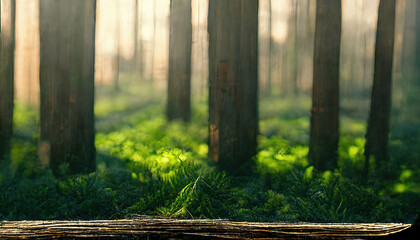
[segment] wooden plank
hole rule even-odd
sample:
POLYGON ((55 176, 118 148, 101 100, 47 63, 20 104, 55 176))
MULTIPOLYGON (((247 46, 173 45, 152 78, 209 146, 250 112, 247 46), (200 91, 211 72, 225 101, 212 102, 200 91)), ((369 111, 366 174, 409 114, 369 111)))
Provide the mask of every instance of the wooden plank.
POLYGON ((0 221, 0 239, 113 239, 212 239, 216 238, 221 239, 398 239, 401 235, 410 230, 411 224, 390 223, 386 224, 325 224, 299 223, 293 224, 285 223, 234 222, 226 220, 191 220, 169 219, 159 219, 147 217, 136 219, 108 220, 80 221, 0 221))

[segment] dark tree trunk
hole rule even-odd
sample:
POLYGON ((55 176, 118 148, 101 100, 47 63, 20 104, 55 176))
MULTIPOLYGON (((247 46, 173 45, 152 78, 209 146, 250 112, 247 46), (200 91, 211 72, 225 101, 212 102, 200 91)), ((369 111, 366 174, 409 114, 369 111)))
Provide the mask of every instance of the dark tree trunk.
POLYGON ((375 51, 374 78, 372 90, 371 106, 366 137, 365 155, 366 159, 365 174, 369 169, 370 158, 374 157, 378 167, 381 167, 388 158, 388 140, 391 103, 392 73, 394 45, 395 15, 395 0, 381 0, 379 6, 375 51))
POLYGON ((268 90, 268 94, 271 95, 272 91, 271 87, 272 83, 272 55, 273 47, 272 28, 272 0, 269 0, 269 25, 268 29, 269 33, 268 35, 269 37, 269 45, 268 52, 269 50, 268 57, 268 82, 267 86, 268 90))
POLYGON ((94 102, 94 46, 96 0, 40 0, 40 57, 41 117, 40 148, 40 155, 43 161, 50 165, 55 175, 60 176, 66 174, 85 173, 95 171, 94 124, 93 106, 94 102))
POLYGON ((416 9, 416 16, 415 14, 416 21, 415 25, 416 33, 415 31, 416 37, 415 35, 416 46, 415 65, 416 72, 416 76, 418 80, 418 84, 420 84, 420 1, 416 0, 418 1, 415 1, 416 9))
POLYGON ((298 87, 298 81, 299 61, 299 11, 299 0, 294 0, 294 46, 293 51, 294 51, 293 55, 294 55, 293 61, 294 59, 293 66, 293 80, 292 78, 293 84, 293 93, 295 96, 298 95, 299 88, 298 87))
POLYGON ((245 1, 237 0, 210 0, 209 5, 209 17, 208 21, 209 41, 209 117, 210 129, 209 159, 218 162, 220 169, 225 170, 232 174, 243 174, 248 171, 247 167, 256 151, 256 138, 258 131, 257 85, 258 41, 258 0, 249 0, 245 1))
POLYGON ((170 28, 169 51, 169 63, 168 86, 167 113, 168 120, 180 119, 186 122, 190 121, 190 111, 191 59, 192 35, 191 10, 191 0, 171 0, 170 5, 170 28))
POLYGON ((338 116, 339 108, 339 61, 341 33, 341 1, 318 0, 316 8, 316 23, 315 38, 312 103, 313 102, 311 114, 310 144, 309 159, 316 169, 321 171, 328 170, 332 170, 337 167, 337 157, 339 122, 338 116))
POLYGON ((14 64, 15 42, 15 0, 0 0, 0 160, 5 157, 10 153, 10 146, 12 135, 13 110, 14 90, 13 86, 14 84, 14 64))

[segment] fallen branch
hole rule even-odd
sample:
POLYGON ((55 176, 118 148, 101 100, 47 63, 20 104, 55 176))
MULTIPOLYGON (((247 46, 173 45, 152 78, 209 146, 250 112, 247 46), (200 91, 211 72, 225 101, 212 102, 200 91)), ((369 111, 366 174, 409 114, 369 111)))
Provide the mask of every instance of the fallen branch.
POLYGON ((235 222, 224 220, 195 220, 161 219, 146 217, 139 219, 109 220, 81 221, 0 221, 0 239, 84 239, 179 239, 212 239, 216 238, 223 239, 396 239, 412 229, 410 224, 325 224, 299 223, 295 224, 285 223, 266 223, 244 222, 235 222))

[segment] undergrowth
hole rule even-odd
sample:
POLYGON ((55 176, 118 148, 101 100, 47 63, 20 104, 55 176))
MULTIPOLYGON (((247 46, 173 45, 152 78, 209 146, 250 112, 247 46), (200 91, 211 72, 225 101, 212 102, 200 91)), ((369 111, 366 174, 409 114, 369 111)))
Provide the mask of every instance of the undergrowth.
MULTIPOLYGON (((256 169, 247 177, 233 177, 219 171, 213 163, 208 162, 208 130, 205 104, 195 102, 191 125, 178 122, 167 123, 164 116, 164 108, 161 103, 140 104, 127 107, 119 102, 114 110, 108 110, 109 101, 99 101, 98 106, 96 143, 97 153, 97 172, 86 175, 73 176, 66 179, 55 179, 47 169, 40 167, 36 146, 37 138, 36 131, 26 135, 21 134, 14 138, 10 164, 3 163, 0 179, 0 220, 56 219, 112 219, 146 215, 183 218, 221 218, 241 221, 332 222, 412 222, 420 210, 416 207, 420 199, 420 158, 415 148, 420 142, 420 131, 414 130, 417 126, 405 126, 391 136, 390 145, 391 158, 387 170, 373 172, 368 180, 362 178, 365 124, 363 120, 342 116, 339 152, 339 168, 332 172, 317 173, 307 161, 310 100, 304 99, 298 101, 266 99, 261 102, 261 114, 258 153, 254 159, 256 169), (125 116, 110 122, 104 120, 108 114, 125 116)), ((18 113, 17 126, 27 126, 37 121, 30 113, 18 113)), ((20 106, 17 111, 31 111, 20 106)))

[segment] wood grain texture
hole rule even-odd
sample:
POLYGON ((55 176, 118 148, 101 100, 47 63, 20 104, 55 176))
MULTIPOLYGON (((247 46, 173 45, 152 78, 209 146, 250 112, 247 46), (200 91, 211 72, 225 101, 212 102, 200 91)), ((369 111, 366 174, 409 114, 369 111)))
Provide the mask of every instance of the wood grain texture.
POLYGON ((339 129, 339 76, 341 37, 341 1, 317 0, 316 11, 316 24, 314 48, 313 79, 312 107, 311 114, 309 159, 310 163, 314 165, 315 169, 322 171, 329 170, 334 170, 337 166, 338 151, 339 129))
POLYGON ((137 219, 109 220, 80 221, 0 221, 0 239, 7 239, 119 239, 239 239, 399 239, 403 233, 409 229, 412 225, 395 223, 385 224, 323 224, 301 223, 296 224, 280 223, 235 222, 224 220, 191 220, 161 219, 145 217, 137 219))
POLYGON ((40 91, 41 95, 40 118, 40 151, 41 160, 51 167, 55 176, 61 176, 67 174, 87 173, 95 171, 94 125, 94 69, 96 0, 40 0, 40 91))
POLYGON ((395 0, 381 0, 379 6, 376 38, 375 51, 374 76, 371 99, 371 105, 368 123, 366 138, 365 155, 366 159, 365 174, 366 175, 370 167, 369 165, 370 159, 373 156, 376 162, 376 167, 379 168, 389 159, 388 148, 388 140, 390 128, 390 118, 392 98, 392 74, 395 31, 395 19, 396 13, 395 8, 396 4, 395 0))
POLYGON ((241 0, 209 0, 208 23, 209 45, 209 136, 209 159, 218 163, 219 168, 231 174, 242 175, 249 174, 250 165, 253 163, 252 158, 256 153, 258 126, 258 12, 259 0, 253 0, 245 1, 241 0))

